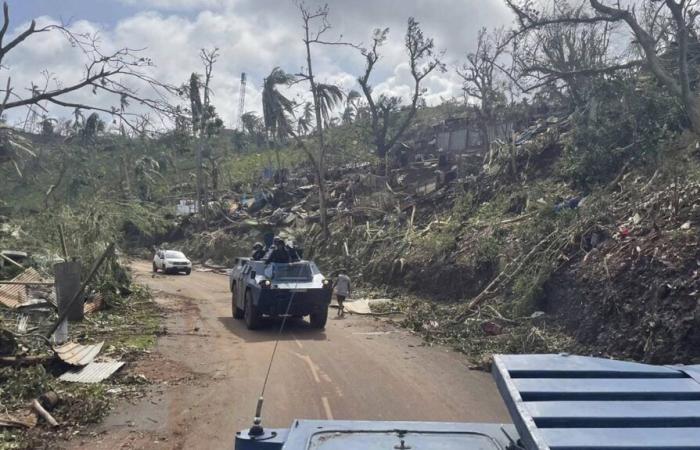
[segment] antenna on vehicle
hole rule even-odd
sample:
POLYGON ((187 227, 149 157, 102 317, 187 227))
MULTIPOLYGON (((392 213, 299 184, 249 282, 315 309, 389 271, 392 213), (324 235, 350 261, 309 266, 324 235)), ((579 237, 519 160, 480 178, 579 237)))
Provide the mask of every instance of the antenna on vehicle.
MULTIPOLYGON (((252 437, 259 437, 264 435, 265 433, 262 423, 262 411, 264 400, 264 395, 266 387, 270 374, 272 366, 277 349, 284 327, 289 316, 289 312, 296 292, 292 291, 285 313, 283 317, 271 356, 260 395, 257 402, 255 414, 252 425, 247 434, 252 437)), ((298 282, 294 284, 298 286, 298 282)))
POLYGON ((253 420, 253 424, 248 432, 249 436, 260 436, 264 434, 264 430, 262 426, 262 410, 264 399, 262 395, 258 399, 256 409, 255 416, 253 420))

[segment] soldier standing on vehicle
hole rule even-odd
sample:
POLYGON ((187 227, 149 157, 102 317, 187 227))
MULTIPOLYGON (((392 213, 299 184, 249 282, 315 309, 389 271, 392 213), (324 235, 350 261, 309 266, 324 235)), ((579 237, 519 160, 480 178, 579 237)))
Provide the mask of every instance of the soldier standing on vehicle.
POLYGON ((344 317, 344 307, 343 305, 346 298, 350 295, 351 291, 351 284, 350 279, 343 271, 339 271, 338 276, 336 280, 334 285, 334 289, 336 294, 336 299, 338 303, 339 307, 337 316, 344 317))
POLYGON ((291 258, 284 242, 279 236, 275 236, 273 240, 273 244, 265 255, 264 258, 265 263, 289 263, 291 258))
POLYGON ((265 255, 263 244, 259 242, 256 242, 253 246, 253 251, 251 255, 251 259, 257 261, 262 260, 262 259, 265 255))

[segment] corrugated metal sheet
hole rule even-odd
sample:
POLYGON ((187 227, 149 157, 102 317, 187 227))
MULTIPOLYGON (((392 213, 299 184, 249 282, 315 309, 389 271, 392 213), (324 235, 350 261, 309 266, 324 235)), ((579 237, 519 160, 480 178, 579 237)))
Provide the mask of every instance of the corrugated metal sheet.
MULTIPOLYGON (((0 285, 0 303, 10 308, 17 308, 27 301, 27 285, 0 285)), ((23 272, 10 281, 29 283, 34 282, 47 282, 51 281, 44 278, 33 268, 28 268, 23 272)))
POLYGON ((55 346, 54 350, 59 358, 68 364, 76 366, 85 366, 92 362, 99 353, 105 342, 89 345, 83 345, 76 343, 69 342, 60 346, 55 346))
POLYGON ((94 383, 98 383, 109 377, 123 366, 125 362, 117 361, 111 361, 109 362, 93 362, 80 369, 69 371, 60 376, 58 379, 69 382, 94 383))

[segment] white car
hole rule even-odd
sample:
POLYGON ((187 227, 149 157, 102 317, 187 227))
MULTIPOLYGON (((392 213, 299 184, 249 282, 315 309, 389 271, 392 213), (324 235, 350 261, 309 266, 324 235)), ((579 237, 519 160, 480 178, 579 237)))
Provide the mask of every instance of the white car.
POLYGON ((155 254, 153 260, 153 272, 157 272, 159 269, 166 273, 176 273, 183 272, 187 275, 191 274, 192 266, 191 262, 181 251, 165 250, 158 250, 155 254))

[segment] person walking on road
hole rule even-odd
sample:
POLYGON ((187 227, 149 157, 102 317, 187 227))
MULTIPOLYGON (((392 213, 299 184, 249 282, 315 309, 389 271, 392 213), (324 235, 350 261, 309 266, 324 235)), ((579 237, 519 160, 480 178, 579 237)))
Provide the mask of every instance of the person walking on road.
POLYGON ((351 284, 350 279, 343 271, 339 271, 334 286, 336 297, 339 307, 337 316, 344 317, 344 308, 343 304, 346 299, 350 295, 351 291, 351 284))

